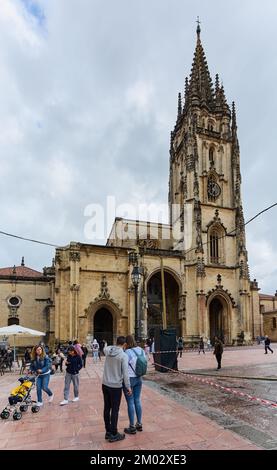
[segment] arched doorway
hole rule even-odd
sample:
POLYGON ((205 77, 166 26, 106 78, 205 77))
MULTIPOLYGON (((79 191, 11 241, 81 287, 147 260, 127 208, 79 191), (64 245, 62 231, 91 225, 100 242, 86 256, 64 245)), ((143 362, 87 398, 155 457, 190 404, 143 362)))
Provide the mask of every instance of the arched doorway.
POLYGON ((210 334, 210 338, 213 344, 215 336, 217 337, 225 343, 229 343, 230 341, 229 314, 228 316, 228 305, 225 299, 221 296, 217 296, 210 301, 209 308, 209 314, 210 334))
MULTIPOLYGON (((152 275, 147 284, 147 302, 148 306, 147 313, 147 332, 148 336, 153 336, 155 327, 163 327, 162 316, 162 310, 163 306, 162 301, 162 293, 161 272, 159 271, 152 275)), ((167 328, 175 327, 178 337, 180 334, 180 326, 178 316, 179 287, 173 275, 164 270, 165 290, 167 319, 167 328)))
POLYGON ((113 344, 113 317, 109 310, 106 308, 101 308, 95 313, 94 318, 94 327, 93 329, 94 333, 94 337, 99 341, 103 340, 107 341, 108 345, 113 344))

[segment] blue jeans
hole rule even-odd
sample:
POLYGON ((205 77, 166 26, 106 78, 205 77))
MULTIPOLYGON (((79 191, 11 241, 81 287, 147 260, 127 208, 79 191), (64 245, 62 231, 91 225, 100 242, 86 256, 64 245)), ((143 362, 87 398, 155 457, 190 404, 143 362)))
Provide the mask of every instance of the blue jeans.
POLYGON ((131 396, 127 395, 127 391, 124 385, 124 394, 127 402, 128 414, 130 425, 130 426, 134 426, 135 424, 135 415, 136 413, 138 423, 141 423, 142 415, 142 410, 140 396, 141 395, 142 381, 141 377, 130 377, 130 382, 132 391, 132 395, 131 396))
POLYGON ((38 402, 42 402, 42 390, 43 390, 50 396, 52 396, 53 393, 52 392, 48 387, 49 382, 50 378, 50 372, 49 374, 43 375, 37 377, 36 385, 37 389, 37 396, 38 402))

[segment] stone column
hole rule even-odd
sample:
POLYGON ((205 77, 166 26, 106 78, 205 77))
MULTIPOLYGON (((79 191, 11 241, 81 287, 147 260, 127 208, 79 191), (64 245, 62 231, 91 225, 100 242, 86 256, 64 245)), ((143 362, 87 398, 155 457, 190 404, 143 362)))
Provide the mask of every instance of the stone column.
POLYGON ((187 292, 185 291, 184 293, 179 296, 178 305, 178 315, 181 326, 181 335, 183 338, 187 334, 186 327, 186 298, 187 292))
POLYGON ((77 251, 78 247, 75 243, 73 247, 71 243, 71 250, 69 254, 70 266, 70 309, 69 330, 70 340, 77 338, 77 331, 78 311, 78 307, 79 287, 80 289, 79 281, 80 259, 80 251, 77 251))

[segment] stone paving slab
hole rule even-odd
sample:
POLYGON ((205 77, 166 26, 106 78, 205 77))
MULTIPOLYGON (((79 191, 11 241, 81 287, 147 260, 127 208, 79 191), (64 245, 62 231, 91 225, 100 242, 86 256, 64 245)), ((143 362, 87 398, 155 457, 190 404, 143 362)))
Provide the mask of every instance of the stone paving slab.
MULTIPOLYGON (((232 349, 228 348, 223 352, 222 361, 222 370, 215 372, 218 374, 222 374, 226 372, 224 369, 229 367, 244 366, 258 364, 277 364, 277 344, 272 342, 271 347, 275 353, 264 354, 264 345, 256 345, 252 347, 244 347, 232 349)), ((194 352, 184 352, 181 359, 178 357, 178 366, 180 370, 189 370, 206 369, 214 372, 217 366, 216 359, 212 352, 213 351, 207 351, 204 355, 201 351, 200 355, 197 350, 194 352)))
MULTIPOLYGON (((144 431, 130 436, 126 436, 125 440, 111 444, 104 439, 103 406, 101 383, 104 362, 93 364, 89 357, 87 367, 81 371, 80 384, 80 401, 62 407, 58 404, 63 398, 64 375, 59 372, 51 376, 50 387, 55 394, 54 401, 50 404, 46 402, 38 414, 33 414, 29 411, 24 415, 21 421, 7 420, 0 420, 0 449, 22 449, 107 450, 121 449, 136 450, 143 449, 230 450, 238 449, 249 450, 259 449, 249 441, 218 425, 211 420, 187 409, 182 405, 168 398, 144 384, 142 395, 143 417, 144 431)), ((214 367, 215 360, 211 353, 199 356, 194 353, 186 353, 185 357, 180 361, 180 368, 185 368, 185 364, 190 363, 192 368, 214 367)), ((16 384, 18 375, 14 372, 0 377, 0 405, 1 409, 5 406, 9 392, 16 384)), ((256 361, 261 353, 260 350, 252 352, 246 351, 232 351, 233 358, 226 358, 230 353, 226 351, 225 361, 233 365, 238 361, 256 361)), ((119 425, 120 432, 128 425, 128 419, 126 403, 123 396, 120 410, 119 425)), ((37 398, 34 392, 33 399, 37 398)))

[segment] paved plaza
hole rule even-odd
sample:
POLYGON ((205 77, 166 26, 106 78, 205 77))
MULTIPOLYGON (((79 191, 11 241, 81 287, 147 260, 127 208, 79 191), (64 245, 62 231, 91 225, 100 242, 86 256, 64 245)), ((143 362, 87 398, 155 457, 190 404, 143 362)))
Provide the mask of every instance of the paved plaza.
MULTIPOLYGON (((140 449, 231 450, 236 449, 253 450, 261 448, 248 440, 218 424, 213 420, 189 409, 181 403, 149 385, 148 380, 145 380, 142 394, 143 416, 143 431, 134 435, 126 435, 125 440, 113 444, 104 440, 103 405, 101 383, 104 361, 94 364, 89 357, 87 367, 81 370, 80 385, 80 401, 62 407, 58 404, 63 398, 64 375, 59 372, 51 376, 50 387, 55 395, 53 403, 45 403, 38 414, 32 414, 29 410, 20 421, 15 421, 11 418, 7 421, 0 421, 1 430, 0 437, 0 449, 68 449, 109 450, 121 449, 136 450, 140 449)), ((252 376, 256 366, 270 366, 268 375, 273 376, 272 371, 277 370, 277 348, 274 354, 264 355, 262 346, 249 348, 226 349, 223 356, 223 369, 215 373, 215 359, 211 351, 204 355, 193 352, 184 353, 179 363, 179 369, 190 371, 199 371, 223 376, 229 370, 241 366, 244 372, 250 367, 252 376)), ((17 384, 18 372, 15 371, 0 377, 0 403, 1 409, 5 406, 10 390, 17 384)), ((127 407, 123 396, 120 410, 119 431, 128 425, 127 407)), ((147 379, 155 378, 156 384, 169 375, 157 373, 151 364, 147 379)), ((210 390, 209 385, 198 385, 205 390, 210 390)))

